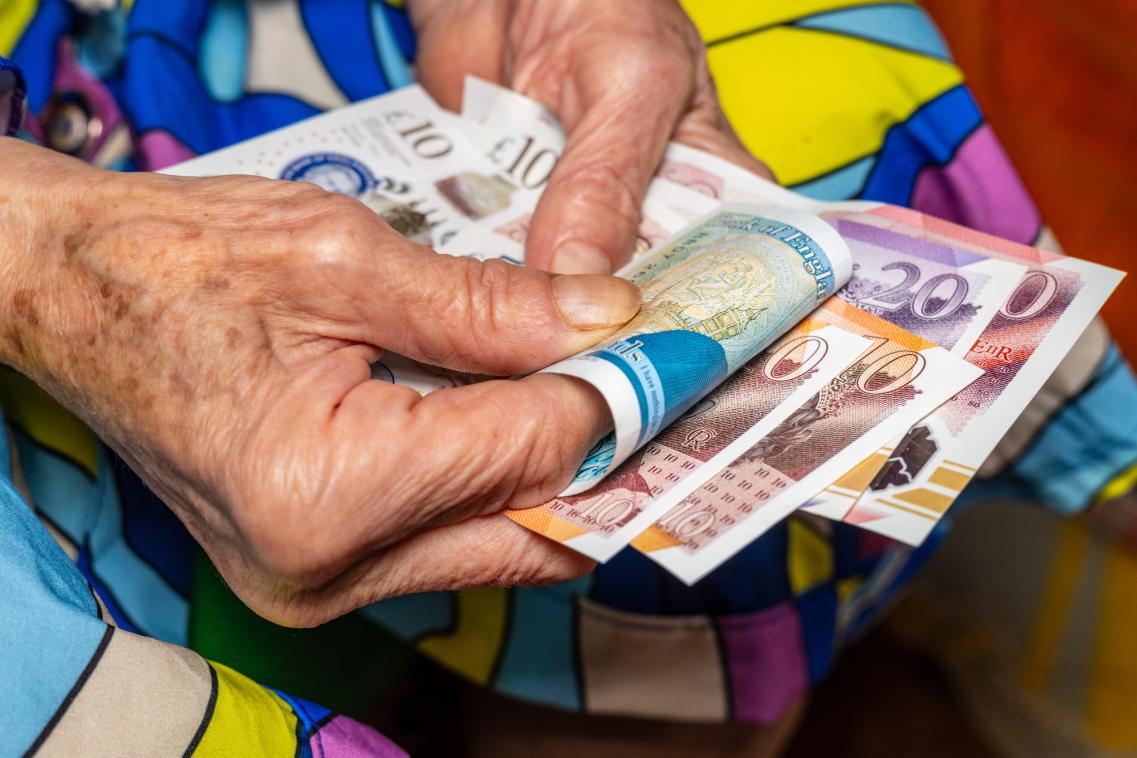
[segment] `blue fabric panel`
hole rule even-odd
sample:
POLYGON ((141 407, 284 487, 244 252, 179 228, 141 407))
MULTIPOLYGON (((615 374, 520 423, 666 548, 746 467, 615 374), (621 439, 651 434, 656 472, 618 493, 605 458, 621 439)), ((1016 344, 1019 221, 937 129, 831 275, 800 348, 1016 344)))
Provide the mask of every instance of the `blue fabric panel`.
POLYGON ((331 714, 330 710, 318 704, 294 696, 274 688, 268 688, 286 701, 296 714, 301 725, 301 734, 307 737, 318 723, 331 714))
POLYGON ((835 586, 831 583, 822 583, 796 598, 796 605, 802 620, 803 641, 808 661, 810 681, 816 683, 826 676, 832 665, 835 651, 835 623, 837 604, 835 586))
MULTIPOLYGON (((201 0, 197 2, 191 2, 164 0, 135 0, 128 18, 127 34, 132 37, 140 33, 159 35, 190 57, 196 59, 200 39, 205 28, 212 3, 212 0, 201 0)), ((132 50, 128 55, 134 64, 143 63, 132 50)))
POLYGON ((214 99, 221 102, 231 102, 240 98, 244 91, 249 36, 247 8, 244 0, 213 0, 203 31, 199 51, 199 71, 207 90, 214 99))
POLYGON ((883 201, 905 206, 909 205, 916 179, 921 170, 928 165, 943 165, 950 161, 963 141, 983 123, 982 116, 969 92, 962 85, 951 89, 920 107, 908 120, 889 129, 861 196, 866 199, 883 201))
POLYGON ((598 602, 626 612, 669 615, 749 613, 767 608, 792 597, 786 565, 787 528, 782 522, 691 587, 665 571, 647 557, 632 549, 623 550, 607 563, 596 568, 591 597, 598 602))
POLYGON ((375 49, 379 57, 386 78, 392 88, 407 86, 413 82, 413 76, 406 62, 406 47, 405 42, 401 44, 392 28, 392 20, 399 17, 384 4, 372 8, 372 31, 375 49))
POLYGON ((131 550, 123 535, 122 511, 117 491, 113 484, 104 458, 100 463, 100 480, 103 484, 99 512, 87 541, 91 559, 90 565, 92 573, 103 585, 110 587, 119 606, 143 633, 173 644, 186 645, 190 606, 185 598, 166 582, 163 577, 131 550))
POLYGON ((97 483, 69 461, 35 444, 19 430, 12 429, 21 464, 32 498, 41 512, 74 544, 81 544, 92 525, 97 514, 96 505, 100 496, 97 483))
POLYGON ((124 535, 131 550, 157 571, 174 590, 186 597, 190 595, 197 544, 180 521, 112 451, 107 452, 121 504, 124 535))
POLYGON ((164 129, 196 153, 209 152, 315 115, 318 110, 294 97, 268 93, 248 95, 233 103, 217 103, 211 98, 197 72, 195 62, 162 37, 144 36, 131 37, 128 54, 133 61, 128 65, 122 86, 124 108, 137 133, 143 133, 152 129, 164 129))
MULTIPOLYGON (((582 706, 576 668, 576 623, 573 600, 563 594, 545 588, 513 589, 509 631, 492 685, 500 692, 562 708, 579 710, 582 706)), ((582 586, 579 579, 576 586, 582 586)))
POLYGON ((856 37, 915 52, 944 60, 951 60, 946 44, 928 15, 919 7, 896 4, 881 4, 845 9, 817 15, 795 22, 794 26, 834 32, 847 36, 856 37))
POLYGON ((809 181, 791 187, 791 189, 814 199, 828 201, 849 200, 857 197, 862 190, 868 177, 876 162, 876 155, 866 157, 809 181))
POLYGON ((370 4, 369 0, 301 0, 300 9, 305 26, 322 62, 329 75, 348 99, 354 101, 380 94, 390 89, 372 38, 370 4))
POLYGON ((10 450, 0 415, 0 460, 5 462, 0 481, 0 620, 0 666, 4 689, 0 755, 19 755, 28 749, 74 685, 101 641, 107 626, 97 618, 97 606, 84 579, 15 490, 8 469, 10 450))
POLYGON ((1013 474, 1027 481, 1044 503, 1063 513, 1075 513, 1085 508, 1108 482, 1137 460, 1137 410, 1133 404, 1137 389, 1133 373, 1115 345, 1111 345, 1105 358, 1087 387, 1076 399, 1064 406, 1044 428, 1032 446, 1013 467, 1013 474))
POLYGON ((450 593, 434 592, 408 595, 387 599, 360 609, 359 613, 371 620, 380 624, 402 639, 413 640, 430 635, 443 633, 453 628, 456 622, 455 605, 455 597, 450 593))
POLYGON ((46 104, 51 93, 54 79, 55 64, 59 38, 71 27, 73 11, 65 0, 42 0, 36 14, 25 29, 10 58, 23 69, 27 82, 27 108, 32 113, 39 113, 46 104))
POLYGON ((385 0, 371 0, 373 4, 381 6, 388 27, 397 44, 401 56, 407 61, 415 60, 417 49, 417 42, 415 33, 405 9, 397 9, 385 0))

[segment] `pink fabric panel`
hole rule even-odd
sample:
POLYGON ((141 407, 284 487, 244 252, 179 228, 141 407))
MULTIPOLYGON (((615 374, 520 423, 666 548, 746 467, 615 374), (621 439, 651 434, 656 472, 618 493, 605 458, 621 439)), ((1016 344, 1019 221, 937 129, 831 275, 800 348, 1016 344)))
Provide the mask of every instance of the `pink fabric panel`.
POLYGON ((344 716, 337 716, 321 726, 310 736, 310 747, 313 755, 317 758, 406 758, 408 754, 392 742, 371 728, 344 716))
POLYGON ((140 137, 137 144, 138 150, 137 159, 141 169, 151 171, 157 171, 195 157, 195 153, 185 146, 166 131, 156 129, 147 132, 140 137))
POLYGON ((769 724, 781 717, 808 689, 808 665, 804 650, 800 617, 790 600, 756 613, 716 617, 727 663, 731 687, 733 719, 769 724))
POLYGON ((1040 228, 1040 216, 990 127, 985 123, 963 142, 952 161, 944 166, 930 167, 922 171, 917 178, 912 199, 912 207, 920 211, 998 236, 1028 244, 1033 241, 1040 228))

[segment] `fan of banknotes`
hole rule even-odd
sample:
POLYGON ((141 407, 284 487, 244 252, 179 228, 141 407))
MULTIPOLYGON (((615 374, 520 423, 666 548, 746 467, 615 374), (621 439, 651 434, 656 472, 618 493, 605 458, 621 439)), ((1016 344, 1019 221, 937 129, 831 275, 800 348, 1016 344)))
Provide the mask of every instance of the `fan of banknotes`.
MULTIPOLYGON (((579 377, 598 389, 611 409, 615 429, 589 453, 569 488, 549 504, 508 513, 518 523, 601 562, 630 545, 691 584, 795 511, 853 524, 914 546, 925 539, 1102 306, 1124 274, 1099 265, 999 239, 905 209, 872 202, 827 203, 810 200, 704 152, 672 143, 646 196, 635 258, 619 273, 643 287, 644 308, 633 321, 599 345, 544 370, 579 377)), ((559 122, 545 107, 507 89, 470 77, 460 115, 443 110, 417 85, 346 107, 169 169, 179 175, 251 174, 310 182, 359 198, 402 234, 444 253, 523 262, 528 223, 566 141, 559 122)), ((410 385, 421 393, 476 380, 388 354, 374 366, 374 378, 410 385)))

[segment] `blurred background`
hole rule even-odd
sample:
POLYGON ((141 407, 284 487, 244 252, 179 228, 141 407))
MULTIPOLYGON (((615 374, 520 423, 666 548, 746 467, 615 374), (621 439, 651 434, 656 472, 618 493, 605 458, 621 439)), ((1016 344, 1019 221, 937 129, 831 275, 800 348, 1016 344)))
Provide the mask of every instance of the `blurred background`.
MULTIPOLYGON (((882 626, 854 646, 814 697, 788 755, 799 758, 839 752, 843 755, 996 756, 1137 755, 1137 569, 1131 536, 1094 528, 1094 519, 1065 522, 1027 504, 995 503, 962 513, 942 550, 882 626)), ((1129 0, 923 0, 944 35, 973 92, 1058 239, 1069 254, 1132 271, 1137 237, 1137 3, 1129 0)), ((1137 278, 1130 275, 1106 305, 1104 316, 1124 353, 1137 356, 1137 278)), ((1110 504, 1114 514, 1132 511, 1132 502, 1110 504)))
MULTIPOLYGON (((1137 194, 1132 186, 1137 173, 1137 2, 1126 0, 924 0, 924 4, 941 28, 977 99, 1060 242, 1070 254, 1131 271, 1137 245, 1137 194)), ((1105 318, 1124 351, 1131 356, 1137 353, 1137 279, 1129 277, 1105 306, 1105 318)))

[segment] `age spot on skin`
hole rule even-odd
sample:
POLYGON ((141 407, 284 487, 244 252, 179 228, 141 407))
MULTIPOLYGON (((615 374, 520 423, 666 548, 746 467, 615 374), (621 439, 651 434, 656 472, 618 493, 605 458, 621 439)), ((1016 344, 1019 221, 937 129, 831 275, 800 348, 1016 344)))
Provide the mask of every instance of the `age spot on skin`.
POLYGON ((25 289, 21 289, 16 291, 13 297, 13 308, 16 316, 32 327, 38 326, 39 322, 39 316, 34 303, 34 294, 31 290, 25 289))
POLYGON ((130 309, 130 305, 126 298, 121 295, 116 295, 114 302, 114 309, 111 316, 117 321, 121 321, 130 309))
POLYGON ((225 290, 230 287, 230 283, 228 279, 222 276, 210 274, 202 278, 201 286, 204 290, 212 292, 225 290))
POLYGON ((93 225, 89 221, 84 223, 81 229, 77 231, 71 232, 64 236, 62 243, 65 258, 72 259, 76 257, 88 244, 88 233, 93 225))
POLYGON ((243 335, 241 334, 240 330, 235 327, 229 326, 226 331, 226 341, 228 349, 234 349, 241 343, 243 335))

